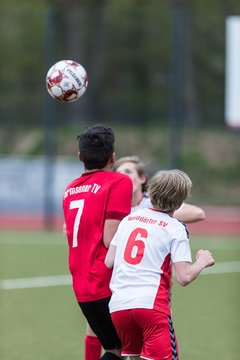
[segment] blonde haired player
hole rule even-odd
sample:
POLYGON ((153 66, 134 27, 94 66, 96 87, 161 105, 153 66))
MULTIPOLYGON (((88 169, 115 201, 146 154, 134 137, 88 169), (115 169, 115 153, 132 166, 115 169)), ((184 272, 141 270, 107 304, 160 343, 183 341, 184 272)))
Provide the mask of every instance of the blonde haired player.
MULTIPOLYGON (((152 205, 149 197, 146 191, 146 185, 148 176, 146 170, 145 165, 138 156, 133 155, 131 156, 125 156, 118 159, 113 165, 113 171, 120 173, 126 174, 131 178, 133 186, 132 202, 131 207, 131 212, 134 212, 142 208, 151 207, 152 205)), ((184 202, 179 209, 177 209, 172 216, 185 223, 191 223, 203 220, 205 219, 205 214, 204 210, 200 207, 195 205, 184 202)), ((85 360, 98 360, 100 356, 102 347, 101 344, 88 324, 87 324, 86 328, 85 345, 85 360)), ((170 276, 171 274, 171 268, 170 271, 170 276)))
POLYGON ((191 252, 189 244, 188 232, 183 224, 172 216, 174 211, 178 209, 190 193, 193 184, 187 174, 179 170, 164 170, 156 173, 149 182, 148 193, 153 207, 141 209, 129 215, 122 220, 111 243, 105 261, 107 268, 113 267, 113 272, 110 284, 112 295, 109 305, 111 316, 122 343, 122 356, 128 356, 132 359, 146 359, 151 360, 178 359, 178 348, 173 326, 169 301, 169 291, 171 280, 169 276, 169 268, 173 262, 177 282, 184 287, 192 282, 201 272, 204 268, 215 264, 211 253, 207 250, 198 250, 196 257, 196 261, 192 264, 191 252))

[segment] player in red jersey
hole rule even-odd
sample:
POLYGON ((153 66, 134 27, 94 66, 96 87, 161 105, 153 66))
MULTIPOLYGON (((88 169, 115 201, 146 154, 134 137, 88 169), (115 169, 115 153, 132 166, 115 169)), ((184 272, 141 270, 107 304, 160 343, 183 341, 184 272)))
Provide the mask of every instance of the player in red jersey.
POLYGON ((105 261, 106 265, 110 268, 114 265, 110 287, 112 291, 112 295, 109 305, 112 318, 122 342, 122 356, 128 356, 132 359, 141 359, 156 360, 171 359, 178 360, 178 349, 171 317, 171 311, 169 301, 169 292, 170 284, 169 269, 172 261, 175 271, 177 282, 183 286, 187 285, 195 279, 205 267, 213 265, 214 261, 211 253, 207 250, 199 250, 196 257, 196 261, 192 264, 188 235, 185 225, 172 216, 175 210, 179 208, 190 192, 192 185, 191 181, 185 173, 179 170, 158 171, 149 182, 148 191, 153 208, 141 209, 132 213, 123 219, 110 245, 105 261))
POLYGON ((112 271, 105 267, 104 261, 109 245, 121 220, 130 213, 132 193, 132 183, 129 177, 123 174, 118 174, 110 171, 115 159, 114 146, 115 137, 112 129, 99 125, 88 129, 78 137, 79 145, 79 158, 84 164, 84 172, 81 176, 70 183, 65 190, 63 202, 64 215, 69 248, 69 268, 72 275, 73 287, 76 298, 83 313, 92 329, 97 336, 106 352, 100 359, 119 359, 121 343, 110 317, 108 306, 111 294, 109 283, 112 271))

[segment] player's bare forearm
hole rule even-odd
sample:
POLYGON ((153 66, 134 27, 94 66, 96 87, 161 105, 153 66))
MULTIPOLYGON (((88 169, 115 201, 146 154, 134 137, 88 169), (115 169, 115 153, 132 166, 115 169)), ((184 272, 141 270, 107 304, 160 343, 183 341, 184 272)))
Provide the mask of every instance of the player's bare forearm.
POLYGON ((112 220, 109 219, 105 220, 105 221, 103 237, 103 241, 106 248, 108 248, 112 240, 112 239, 115 234, 120 223, 120 220, 112 220))
POLYGON ((105 264, 110 270, 113 266, 115 257, 116 250, 116 246, 110 245, 105 259, 105 264))
POLYGON ((189 203, 184 203, 179 209, 174 212, 173 217, 174 217, 181 221, 185 223, 192 223, 206 219, 205 218, 205 211, 201 208, 195 205, 187 204, 189 203))
POLYGON ((180 285, 185 286, 186 286, 196 279, 204 268, 214 265, 215 261, 210 251, 201 249, 197 253, 196 257, 196 261, 192 264, 185 262, 174 263, 174 268, 176 276, 177 281, 180 285))

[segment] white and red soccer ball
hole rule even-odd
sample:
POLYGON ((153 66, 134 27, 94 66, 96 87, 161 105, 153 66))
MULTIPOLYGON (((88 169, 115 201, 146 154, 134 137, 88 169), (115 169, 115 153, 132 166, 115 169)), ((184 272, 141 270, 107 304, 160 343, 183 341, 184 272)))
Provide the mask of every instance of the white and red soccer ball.
POLYGON ((46 84, 47 90, 51 97, 57 100, 67 102, 73 102, 80 98, 85 92, 88 85, 88 79, 86 71, 82 65, 72 60, 61 60, 53 65, 48 71, 46 77, 46 84))

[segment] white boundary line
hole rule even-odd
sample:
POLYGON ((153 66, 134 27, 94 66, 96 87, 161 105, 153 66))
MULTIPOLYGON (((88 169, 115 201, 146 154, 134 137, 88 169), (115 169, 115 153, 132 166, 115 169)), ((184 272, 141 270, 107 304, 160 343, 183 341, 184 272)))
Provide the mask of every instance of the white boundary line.
POLYGON ((0 239, 0 245, 29 245, 34 246, 32 245, 57 246, 68 246, 67 239, 63 238, 62 240, 61 238, 58 240, 52 240, 38 239, 40 240, 32 239, 25 239, 20 241, 20 240, 15 239, 11 239, 3 240, 5 239, 0 239))
POLYGON ((55 276, 49 276, 37 277, 27 278, 11 279, 1 280, 0 283, 0 289, 8 290, 17 289, 37 288, 41 287, 62 286, 67 285, 71 285, 72 283, 71 276, 69 275, 59 275, 55 276))
MULTIPOLYGON (((11 279, 0 280, 0 289, 7 290, 22 289, 37 288, 41 287, 64 286, 72 284, 72 280, 70 275, 59 275, 55 276, 47 276, 27 278, 11 279)), ((227 274, 228 273, 240 273, 240 261, 233 261, 231 262, 223 262, 215 264, 215 265, 204 270, 201 275, 227 274)))
MULTIPOLYGON (((191 249, 193 250, 201 248, 206 248, 210 250, 240 250, 240 244, 239 239, 234 238, 231 240, 218 241, 220 237, 214 237, 210 236, 211 239, 205 240, 201 235, 199 240, 197 236, 195 236, 192 242, 190 237, 190 241, 191 249)), ((16 239, 9 239, 0 238, 0 245, 28 245, 33 246, 35 245, 40 246, 63 246, 67 247, 68 243, 67 238, 63 235, 56 239, 37 239, 33 238, 21 239, 22 240, 16 239)))

